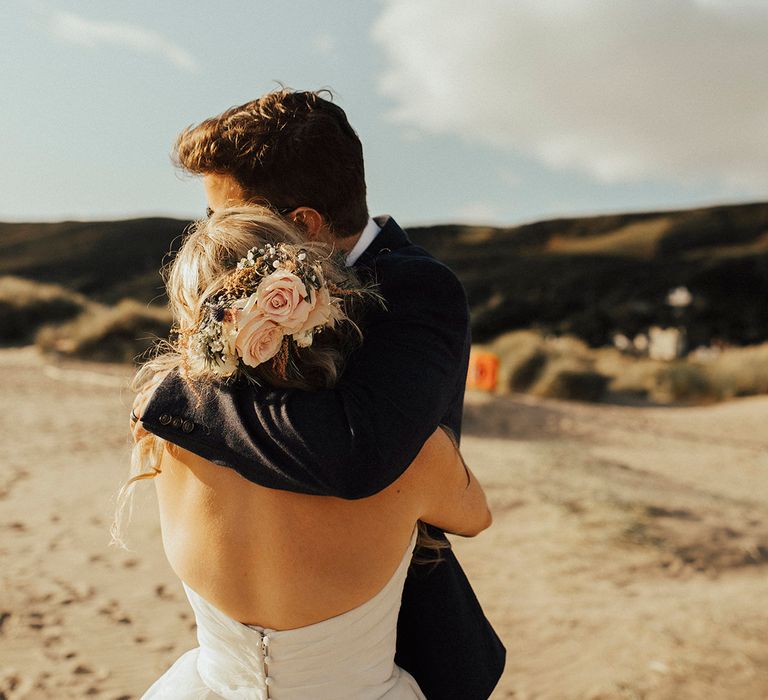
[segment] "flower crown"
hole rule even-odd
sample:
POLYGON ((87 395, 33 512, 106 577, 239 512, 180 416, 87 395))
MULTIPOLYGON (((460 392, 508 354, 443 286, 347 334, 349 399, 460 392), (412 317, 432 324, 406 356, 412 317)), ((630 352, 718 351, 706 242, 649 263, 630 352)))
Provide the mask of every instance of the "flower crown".
POLYGON ((310 262, 307 250, 295 245, 265 243, 262 247, 252 247, 238 263, 227 286, 205 301, 199 321, 185 339, 190 368, 196 372, 210 371, 221 377, 230 377, 238 371, 240 363, 254 368, 274 358, 278 373, 284 375, 291 342, 302 348, 311 346, 316 333, 345 319, 340 297, 332 296, 324 277, 319 262, 310 262))

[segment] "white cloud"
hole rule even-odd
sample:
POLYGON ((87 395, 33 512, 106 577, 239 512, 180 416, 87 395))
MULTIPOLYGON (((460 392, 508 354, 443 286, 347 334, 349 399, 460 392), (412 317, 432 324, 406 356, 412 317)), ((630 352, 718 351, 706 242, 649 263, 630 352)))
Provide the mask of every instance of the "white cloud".
POLYGON ((69 12, 55 11, 50 19, 50 30, 55 36, 71 43, 92 47, 102 44, 110 44, 126 47, 140 53, 157 54, 183 70, 192 71, 196 70, 198 64, 190 53, 159 33, 134 24, 92 20, 69 12))
POLYGON ((768 2, 750 0, 569 0, 387 0, 372 35, 385 54, 386 66, 379 89, 394 102, 393 119, 426 132, 458 134, 469 140, 489 143, 529 155, 553 167, 579 169, 607 182, 660 178, 688 183, 716 182, 753 193, 766 192, 768 177, 768 2))
POLYGON ((322 33, 315 37, 312 43, 313 48, 317 54, 327 57, 335 55, 337 46, 335 38, 331 35, 327 33, 322 33))
POLYGON ((467 202, 461 205, 454 210, 451 220, 460 223, 464 223, 476 225, 485 224, 497 224, 502 218, 497 206, 491 202, 479 200, 467 202))

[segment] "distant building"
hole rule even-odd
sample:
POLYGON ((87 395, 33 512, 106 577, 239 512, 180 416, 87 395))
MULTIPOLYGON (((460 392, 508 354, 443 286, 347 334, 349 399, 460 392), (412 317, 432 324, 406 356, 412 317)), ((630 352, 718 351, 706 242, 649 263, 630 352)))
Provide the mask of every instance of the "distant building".
POLYGON ((653 326, 649 328, 648 339, 648 354, 651 359, 669 361, 679 358, 685 353, 685 334, 684 329, 674 328, 662 328, 657 326, 653 326))
POLYGON ((631 340, 625 335, 621 333, 616 333, 613 337, 613 343, 616 348, 622 352, 630 352, 633 348, 633 344, 631 340))
POLYGON ((667 296, 667 304, 672 307, 682 309, 690 306, 693 300, 693 296, 687 287, 681 286, 670 291, 667 296))
POLYGON ((634 348, 637 352, 641 354, 645 354, 648 350, 649 344, 649 339, 647 334, 641 333, 635 336, 632 343, 634 348))

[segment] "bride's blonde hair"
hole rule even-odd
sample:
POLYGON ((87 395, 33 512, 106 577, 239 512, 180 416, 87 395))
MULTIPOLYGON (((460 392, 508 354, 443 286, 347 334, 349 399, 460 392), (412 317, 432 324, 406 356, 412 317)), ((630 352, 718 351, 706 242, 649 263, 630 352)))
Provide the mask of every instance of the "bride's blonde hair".
MULTIPOLYGON (((171 264, 162 271, 174 323, 170 340, 159 342, 153 356, 139 367, 130 386, 137 393, 148 388, 159 373, 177 369, 201 401, 200 388, 215 382, 227 381, 210 369, 193 368, 189 362, 188 339, 199 323, 207 302, 227 287, 238 264, 251 250, 268 244, 294 246, 305 252, 320 269, 324 282, 340 300, 340 322, 323 329, 308 348, 291 345, 289 362, 284 356, 254 367, 240 366, 237 375, 244 381, 263 382, 273 386, 310 390, 334 386, 349 353, 359 345, 362 335, 356 322, 371 302, 380 304, 381 300, 372 286, 361 283, 352 269, 345 267, 328 244, 306 241, 295 226, 265 207, 250 205, 218 210, 211 217, 192 224, 171 264)), ((129 478, 118 492, 114 519, 110 531, 113 543, 124 548, 123 529, 131 519, 133 504, 132 497, 136 482, 160 474, 159 465, 167 442, 152 434, 146 434, 133 445, 129 478)), ((431 538, 420 523, 420 545, 428 549, 438 550, 448 545, 443 540, 431 538)))
MULTIPOLYGON (((361 284, 354 272, 335 258, 332 246, 324 243, 306 241, 296 227, 265 206, 249 205, 222 209, 190 226, 172 262, 162 270, 173 321, 170 340, 161 340, 153 351, 153 356, 139 367, 130 385, 136 394, 147 388, 160 373, 178 370, 200 401, 202 397, 199 390, 212 382, 233 381, 235 377, 223 378, 210 368, 192 367, 189 360, 189 338, 201 319, 206 303, 230 284, 238 263, 253 249, 269 244, 300 248, 320 268, 325 284, 341 299, 341 322, 323 329, 309 347, 291 347, 291 361, 267 361, 253 368, 240 364, 237 375, 240 380, 265 383, 275 386, 310 390, 333 386, 347 356, 359 343, 362 337, 356 321, 363 311, 364 302, 379 298, 372 287, 361 284)), ((118 492, 115 515, 111 528, 112 544, 125 547, 122 534, 125 526, 131 519, 133 487, 137 481, 153 477, 160 473, 159 464, 167 441, 148 433, 135 443, 131 455, 130 477, 118 492)))

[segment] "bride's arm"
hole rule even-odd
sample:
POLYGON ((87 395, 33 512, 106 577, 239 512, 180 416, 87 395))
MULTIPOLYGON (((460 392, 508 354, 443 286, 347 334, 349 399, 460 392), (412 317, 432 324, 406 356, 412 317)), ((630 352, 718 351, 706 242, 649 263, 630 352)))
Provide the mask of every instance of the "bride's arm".
POLYGON ((445 430, 439 427, 427 441, 406 474, 411 480, 410 486, 415 489, 414 495, 420 505, 420 519, 450 533, 465 536, 474 536, 489 527, 493 520, 483 489, 465 462, 459 450, 445 430))

